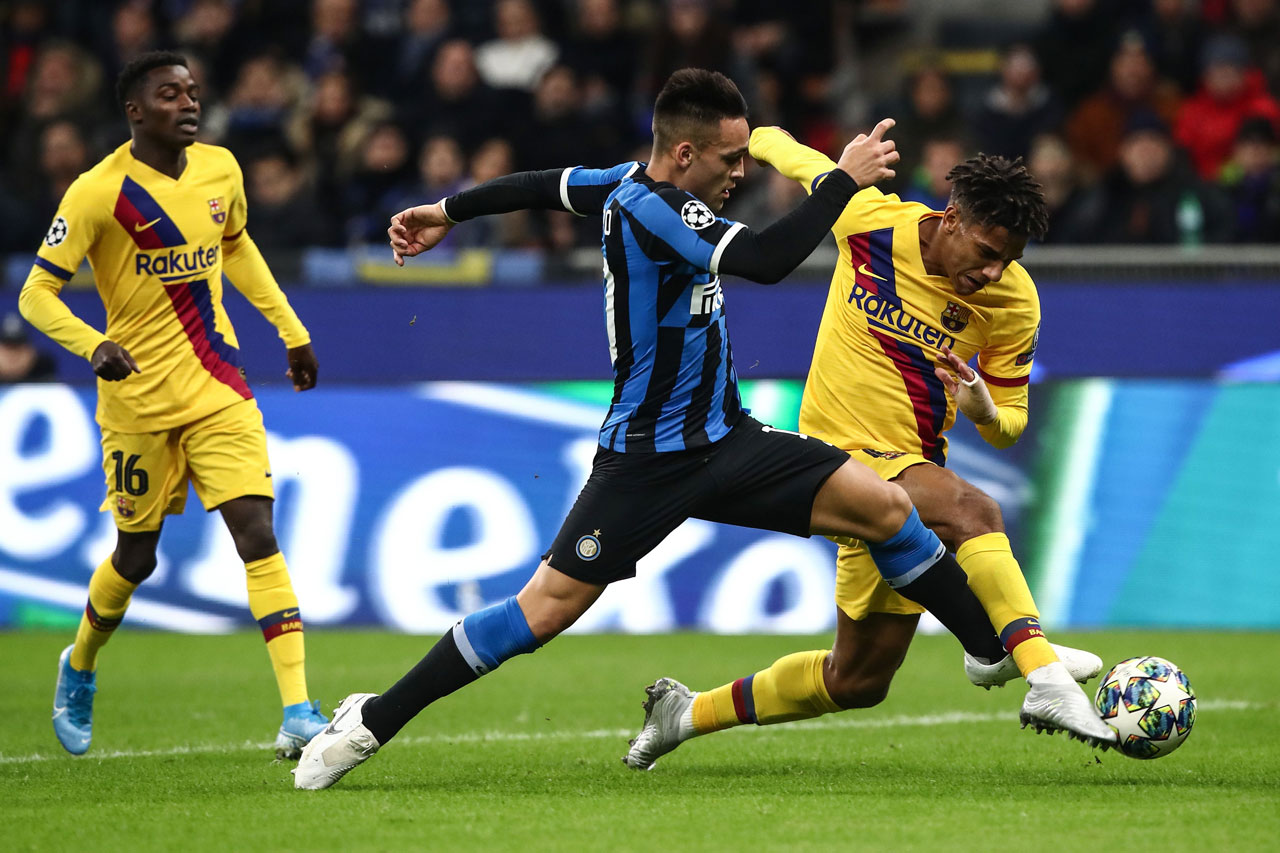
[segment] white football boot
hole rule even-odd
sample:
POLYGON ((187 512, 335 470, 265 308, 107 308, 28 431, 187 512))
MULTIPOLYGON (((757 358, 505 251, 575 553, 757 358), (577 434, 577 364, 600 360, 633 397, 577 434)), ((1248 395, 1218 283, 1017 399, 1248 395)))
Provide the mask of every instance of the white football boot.
MULTIPOLYGON (((1021 677, 1021 672, 1010 654, 994 664, 983 664, 966 652, 964 656, 964 671, 971 683, 988 690, 992 687, 1002 687, 1010 681, 1021 677)), ((1087 651, 1054 644, 1050 645, 1075 682, 1084 683, 1095 677, 1102 671, 1103 663, 1100 657, 1087 651)))
POLYGON ((1066 731, 1069 737, 1077 739, 1096 747, 1106 748, 1114 745, 1117 738, 1115 731, 1102 720, 1090 701, 1060 661, 1033 670, 1027 677, 1030 688, 1021 706, 1020 719, 1022 727, 1034 726, 1036 733, 1066 731))
POLYGON ((314 736, 303 749, 297 767, 292 772, 295 777, 295 788, 311 790, 325 789, 339 781, 343 776, 377 752, 381 746, 368 728, 363 725, 361 710, 364 704, 377 694, 360 693, 347 696, 334 711, 333 721, 322 731, 314 736))
POLYGON ((639 770, 650 770, 659 757, 672 751, 684 741, 694 736, 691 713, 692 705, 696 694, 674 679, 663 677, 645 689, 648 698, 643 704, 646 713, 641 732, 629 742, 630 748, 622 760, 629 767, 639 770))

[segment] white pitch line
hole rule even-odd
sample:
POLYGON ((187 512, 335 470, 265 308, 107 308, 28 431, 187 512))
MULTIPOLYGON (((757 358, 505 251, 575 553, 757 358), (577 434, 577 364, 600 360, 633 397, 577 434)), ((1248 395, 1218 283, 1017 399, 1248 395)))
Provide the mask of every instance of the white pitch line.
MULTIPOLYGON (((958 711, 927 715, 900 715, 882 718, 862 718, 854 716, 836 716, 797 723, 783 728, 762 727, 755 730, 781 735, 792 729, 817 730, 903 728, 963 724, 1004 723, 1016 719, 1011 712, 997 713, 982 713, 958 711)), ((414 736, 398 738, 397 743, 408 745, 502 742, 548 742, 629 738, 636 732, 632 729, 600 729, 581 731, 527 732, 490 731, 414 736)), ((80 760, 101 760, 123 758, 141 758, 262 751, 269 752, 273 743, 245 741, 237 744, 209 744, 150 750, 122 750, 89 754, 80 760)), ((1203 712, 1259 710, 1268 707, 1266 704, 1239 700, 1199 701, 1197 710, 1203 712)), ((34 753, 22 756, 0 756, 0 765, 35 763, 69 758, 62 753, 48 754, 34 753)))

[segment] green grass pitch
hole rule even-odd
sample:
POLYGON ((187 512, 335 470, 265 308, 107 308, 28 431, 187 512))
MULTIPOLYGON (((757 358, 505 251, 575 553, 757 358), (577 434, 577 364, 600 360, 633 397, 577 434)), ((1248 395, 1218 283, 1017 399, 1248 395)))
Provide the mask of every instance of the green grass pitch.
MULTIPOLYGON (((753 672, 788 652, 827 645, 828 637, 567 636, 428 709, 379 755, 327 792, 296 792, 287 765, 274 763, 268 745, 278 724, 278 702, 260 638, 248 633, 219 637, 190 637, 124 630, 101 657, 93 748, 84 758, 63 754, 49 724, 56 659, 68 636, 51 632, 0 634, 0 813, 6 850, 519 850, 1020 850, 1274 850, 1280 847, 1280 636, 1271 634, 1113 632, 1054 637, 1095 650, 1108 664, 1138 654, 1161 654, 1185 668, 1201 700, 1196 728, 1178 753, 1149 763, 1093 751, 1080 743, 1018 730, 1021 684, 986 693, 963 680, 958 647, 950 637, 918 637, 887 701, 877 708, 773 727, 747 727, 689 742, 646 774, 625 769, 619 759, 641 720, 642 686, 667 673, 701 689, 753 672)), ((424 653, 433 638, 313 630, 307 636, 311 689, 329 711, 346 692, 383 689, 424 653)))

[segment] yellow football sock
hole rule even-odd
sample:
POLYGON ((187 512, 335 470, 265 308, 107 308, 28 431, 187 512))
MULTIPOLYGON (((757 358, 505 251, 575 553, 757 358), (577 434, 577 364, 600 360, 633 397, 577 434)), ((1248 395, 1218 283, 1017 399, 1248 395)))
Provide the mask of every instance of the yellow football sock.
POLYGON ((283 555, 279 552, 269 557, 246 563, 246 573, 250 610, 262 631, 284 706, 308 701, 305 673, 305 654, 302 623, 297 599, 292 587, 283 555))
POLYGON ((968 584, 985 609, 1005 648, 1012 656, 1024 676, 1038 667, 1055 662, 1059 659, 1041 630, 1038 620, 1039 614, 1026 581, 1004 533, 992 532, 965 541, 957 551, 955 557, 968 576, 968 584))
POLYGON ((823 668, 828 650, 818 650, 791 654, 776 661, 767 669, 697 695, 692 708, 692 720, 695 732, 702 734, 747 723, 765 725, 815 717, 842 710, 831 698, 825 686, 823 668))
POLYGON ((95 671, 98 651, 109 639, 121 622, 137 584, 129 582, 119 574, 109 555, 96 569, 90 580, 86 607, 79 626, 74 646, 69 661, 73 669, 95 671))

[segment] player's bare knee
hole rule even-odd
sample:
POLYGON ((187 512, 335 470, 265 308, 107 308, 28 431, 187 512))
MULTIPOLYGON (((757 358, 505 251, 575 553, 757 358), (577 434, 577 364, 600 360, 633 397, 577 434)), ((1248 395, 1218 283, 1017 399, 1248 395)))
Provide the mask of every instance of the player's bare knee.
POLYGON ((843 709, 868 708, 880 704, 888 695, 894 672, 889 672, 858 672, 846 674, 837 674, 834 683, 828 685, 832 700, 843 709))
POLYGON ((149 550, 138 548, 127 549, 123 550, 118 547, 113 557, 113 565, 119 575, 127 581, 135 585, 140 584, 150 577, 157 566, 157 558, 154 549, 149 550))
POLYGON ((976 487, 966 483, 953 510, 955 515, 950 525, 955 531, 954 538, 958 543, 988 533, 1004 531, 1002 514, 998 502, 976 487))
POLYGON ((268 524, 255 523, 243 526, 231 531, 237 552, 244 562, 252 562, 270 557, 279 551, 278 545, 272 527, 268 524))
POLYGON ((900 531, 912 512, 913 506, 905 490, 893 483, 883 481, 882 488, 876 492, 876 510, 869 525, 871 529, 867 537, 874 541, 885 541, 893 537, 900 531))

